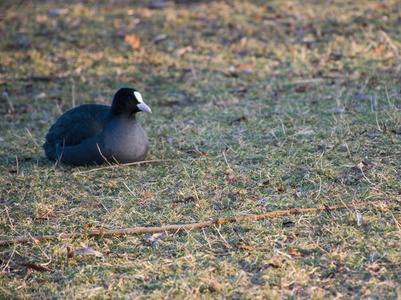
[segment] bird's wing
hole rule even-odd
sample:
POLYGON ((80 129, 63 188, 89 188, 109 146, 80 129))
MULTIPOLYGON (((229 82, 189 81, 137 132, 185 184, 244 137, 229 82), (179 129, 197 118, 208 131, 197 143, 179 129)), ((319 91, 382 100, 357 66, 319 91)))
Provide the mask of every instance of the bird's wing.
POLYGON ((50 129, 48 134, 46 136, 46 141, 54 147, 57 143, 66 146, 75 146, 103 131, 103 119, 105 115, 111 108, 107 106, 95 105, 83 105, 69 111, 62 115, 50 129))

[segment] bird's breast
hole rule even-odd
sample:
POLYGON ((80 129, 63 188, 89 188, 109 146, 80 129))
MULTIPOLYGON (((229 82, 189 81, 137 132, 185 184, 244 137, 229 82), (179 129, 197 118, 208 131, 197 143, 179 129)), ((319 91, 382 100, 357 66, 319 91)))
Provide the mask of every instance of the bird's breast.
POLYGON ((147 134, 138 122, 134 119, 129 121, 125 120, 117 120, 114 122, 110 122, 103 132, 103 140, 106 153, 110 154, 107 156, 113 157, 122 163, 126 162, 137 161, 145 159, 148 149, 149 144, 147 134))

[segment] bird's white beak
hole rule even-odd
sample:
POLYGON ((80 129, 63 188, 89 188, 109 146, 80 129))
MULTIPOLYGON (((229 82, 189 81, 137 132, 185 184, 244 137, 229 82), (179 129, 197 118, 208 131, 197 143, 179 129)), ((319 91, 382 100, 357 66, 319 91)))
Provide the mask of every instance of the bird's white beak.
POLYGON ((152 114, 152 112, 150 108, 144 103, 142 102, 143 103, 139 103, 137 106, 140 110, 145 112, 148 113, 152 114))

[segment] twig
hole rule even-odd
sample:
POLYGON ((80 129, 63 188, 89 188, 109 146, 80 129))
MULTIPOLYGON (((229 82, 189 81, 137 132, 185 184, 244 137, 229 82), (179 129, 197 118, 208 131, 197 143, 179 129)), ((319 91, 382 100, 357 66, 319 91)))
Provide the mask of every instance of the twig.
MULTIPOLYGON (((313 83, 317 83, 322 82, 328 79, 331 79, 331 77, 329 78, 319 77, 321 78, 316 78, 300 80, 297 80, 290 82, 282 84, 282 86, 288 86, 302 84, 313 83)), ((339 77, 337 76, 333 77, 335 78, 339 77)))
POLYGON ((226 157, 224 149, 222 152, 224 159, 224 160, 227 165, 228 169, 232 171, 232 169, 229 164, 226 157))
POLYGON ((16 245, 14 245, 14 248, 12 253, 7 263, 1 271, 2 272, 4 272, 9 266, 10 262, 12 262, 12 259, 16 251, 16 245))
POLYGON ((9 206, 5 205, 5 208, 7 215, 9 221, 11 226, 11 229, 14 230, 14 227, 11 219, 9 214, 8 207, 9 206))
POLYGON ((108 166, 96 168, 84 171, 80 171, 73 173, 74 177, 76 175, 88 173, 98 171, 100 170, 113 168, 117 166, 127 166, 139 164, 145 163, 162 162, 165 160, 147 160, 149 161, 144 161, 129 163, 117 165, 113 165, 111 164, 108 166))
MULTIPOLYGON (((172 231, 183 229, 192 229, 209 227, 213 225, 230 223, 244 221, 256 221, 279 216, 283 216, 307 213, 312 212, 322 211, 326 210, 326 207, 321 207, 319 208, 314 208, 294 209, 272 212, 264 214, 247 216, 235 218, 230 218, 226 219, 222 218, 217 218, 207 221, 197 223, 174 225, 170 225, 159 227, 147 227, 127 228, 108 230, 97 230, 86 232, 65 233, 52 235, 45 235, 28 238, 18 238, 10 240, 0 240, 0 245, 6 245, 16 243, 37 242, 45 240, 66 238, 99 236, 102 237, 108 235, 123 235, 127 234, 131 235, 136 234, 153 232, 172 231)), ((345 205, 341 205, 328 207, 329 210, 335 210, 353 207, 373 205, 386 202, 386 200, 381 200, 379 201, 367 202, 345 205)))
POLYGON ((204 237, 208 244, 210 249, 212 249, 212 247, 210 243, 209 239, 208 239, 203 227, 202 228, 202 232, 204 236, 204 237))
POLYGON ((34 143, 37 147, 41 147, 39 145, 35 140, 32 135, 30 131, 26 126, 25 128, 28 134, 34 143))
POLYGON ((19 173, 19 164, 18 157, 16 154, 15 158, 16 156, 16 163, 17 167, 16 165, 17 169, 17 173, 16 173, 18 177, 19 173))
POLYGON ((7 100, 10 107, 10 109, 11 113, 15 113, 15 109, 11 100, 9 96, 9 93, 7 92, 3 92, 3 96, 6 97, 7 100))
POLYGON ((385 91, 387 100, 392 109, 394 109, 394 104, 390 102, 392 101, 390 100, 387 88, 387 86, 385 86, 385 91))
POLYGON ((246 250, 262 250, 262 251, 266 250, 270 250, 272 248, 268 247, 256 247, 244 245, 239 245, 238 248, 246 250))
POLYGON ((195 186, 193 185, 194 192, 196 197, 197 203, 199 207, 199 209, 202 209, 202 206, 199 199, 195 186))
POLYGON ((198 159, 158 159, 145 161, 141 161, 129 163, 121 164, 112 164, 108 166, 90 169, 91 170, 79 171, 72 174, 72 175, 76 176, 76 175, 88 173, 97 171, 107 169, 118 167, 122 167, 140 164, 153 163, 164 162, 183 161, 194 161, 211 159, 213 158, 200 158, 198 159))

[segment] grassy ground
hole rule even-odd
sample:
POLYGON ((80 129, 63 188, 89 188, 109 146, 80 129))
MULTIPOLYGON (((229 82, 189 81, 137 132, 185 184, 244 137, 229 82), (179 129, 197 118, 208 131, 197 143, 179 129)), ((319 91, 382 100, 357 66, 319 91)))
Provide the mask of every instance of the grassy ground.
POLYGON ((397 199, 400 193, 401 137, 400 93, 401 5, 399 1, 278 1, 209 1, 194 5, 185 4, 155 9, 148 9, 149 2, 116 0, 112 1, 3 1, 0 5, 0 239, 104 229, 199 222, 219 217, 235 217, 293 208, 319 207, 377 200, 393 200, 376 206, 315 213, 174 232, 164 236, 146 235, 94 238, 64 239, 0 247, 0 298, 167 298, 313 299, 332 298, 401 299, 401 212, 397 199), (138 117, 151 138, 148 159, 164 160, 158 163, 102 169, 55 165, 45 159, 41 145, 50 126, 62 113, 73 106, 88 103, 109 104, 115 91, 122 86, 136 87, 155 113, 138 117), (362 226, 357 226, 357 212, 363 216, 362 226), (264 248, 246 251, 241 245, 264 248), (77 255, 68 259, 67 247, 77 255), (191 197, 200 201, 178 202, 191 197), (91 246, 97 255, 87 255, 91 246))

